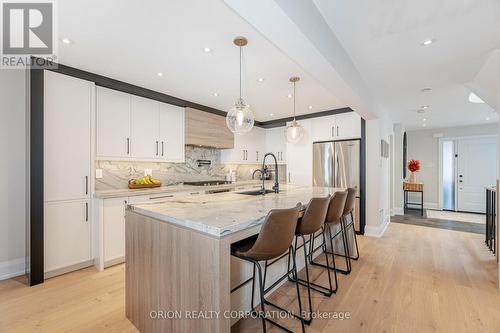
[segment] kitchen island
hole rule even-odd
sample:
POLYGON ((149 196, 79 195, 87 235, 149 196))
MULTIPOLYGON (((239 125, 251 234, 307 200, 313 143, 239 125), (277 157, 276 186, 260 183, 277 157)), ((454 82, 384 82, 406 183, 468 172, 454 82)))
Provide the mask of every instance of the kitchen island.
MULTIPOLYGON (((222 193, 184 198, 173 198, 160 202, 132 205, 128 206, 126 214, 126 316, 142 332, 229 332, 231 323, 239 319, 232 310, 242 310, 248 303, 248 289, 232 294, 230 289, 251 275, 251 267, 245 266, 230 255, 230 247, 232 243, 257 234, 266 215, 272 209, 293 207, 299 202, 306 205, 312 197, 323 197, 338 190, 333 188, 304 187, 283 185, 279 194, 249 195, 236 192, 222 193)), ((286 260, 269 273, 270 279, 285 271, 286 260)), ((298 259, 298 264, 304 260, 298 259)))

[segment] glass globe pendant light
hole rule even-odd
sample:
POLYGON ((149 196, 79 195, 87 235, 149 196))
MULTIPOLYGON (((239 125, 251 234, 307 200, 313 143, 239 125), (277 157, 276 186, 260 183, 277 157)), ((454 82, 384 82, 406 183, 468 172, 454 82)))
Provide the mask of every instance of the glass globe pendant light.
POLYGON ((301 79, 298 77, 291 77, 289 81, 293 83, 293 90, 294 88, 293 95, 293 110, 294 114, 293 121, 287 126, 285 134, 286 134, 286 141, 292 144, 295 144, 299 142, 303 136, 304 132, 303 127, 297 122, 295 117, 296 115, 296 83, 301 79))
POLYGON ((240 51, 239 74, 240 81, 239 82, 239 97, 236 101, 234 106, 228 111, 226 118, 226 122, 227 126, 233 133, 238 134, 243 134, 249 132, 253 128, 254 124, 254 118, 253 113, 248 105, 244 101, 242 97, 242 47, 248 44, 248 40, 244 37, 236 37, 233 42, 234 44, 238 46, 240 51))

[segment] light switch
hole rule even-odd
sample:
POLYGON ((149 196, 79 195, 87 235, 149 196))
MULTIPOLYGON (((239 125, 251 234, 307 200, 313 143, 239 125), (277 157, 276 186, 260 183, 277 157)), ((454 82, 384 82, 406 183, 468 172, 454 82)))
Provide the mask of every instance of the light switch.
POLYGON ((95 175, 96 179, 102 179, 103 177, 103 170, 101 169, 96 169, 96 177, 95 175))
POLYGON ((153 170, 151 169, 144 169, 144 176, 149 176, 147 175, 152 176, 153 174, 153 170))

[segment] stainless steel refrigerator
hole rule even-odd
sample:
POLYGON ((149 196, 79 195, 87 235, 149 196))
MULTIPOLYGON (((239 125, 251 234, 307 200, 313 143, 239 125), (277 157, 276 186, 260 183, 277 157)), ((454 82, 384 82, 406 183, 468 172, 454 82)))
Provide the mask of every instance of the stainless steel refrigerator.
POLYGON ((348 141, 337 141, 313 143, 313 186, 326 187, 354 188, 358 189, 355 216, 355 227, 359 232, 359 198, 360 176, 360 140, 352 140, 348 141))

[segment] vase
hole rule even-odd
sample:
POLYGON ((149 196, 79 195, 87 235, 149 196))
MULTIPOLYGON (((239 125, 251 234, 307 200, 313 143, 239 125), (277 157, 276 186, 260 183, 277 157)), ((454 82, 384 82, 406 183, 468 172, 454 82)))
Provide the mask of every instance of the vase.
POLYGON ((417 179, 416 174, 415 172, 411 172, 409 178, 409 182, 412 183, 417 183, 417 179))

